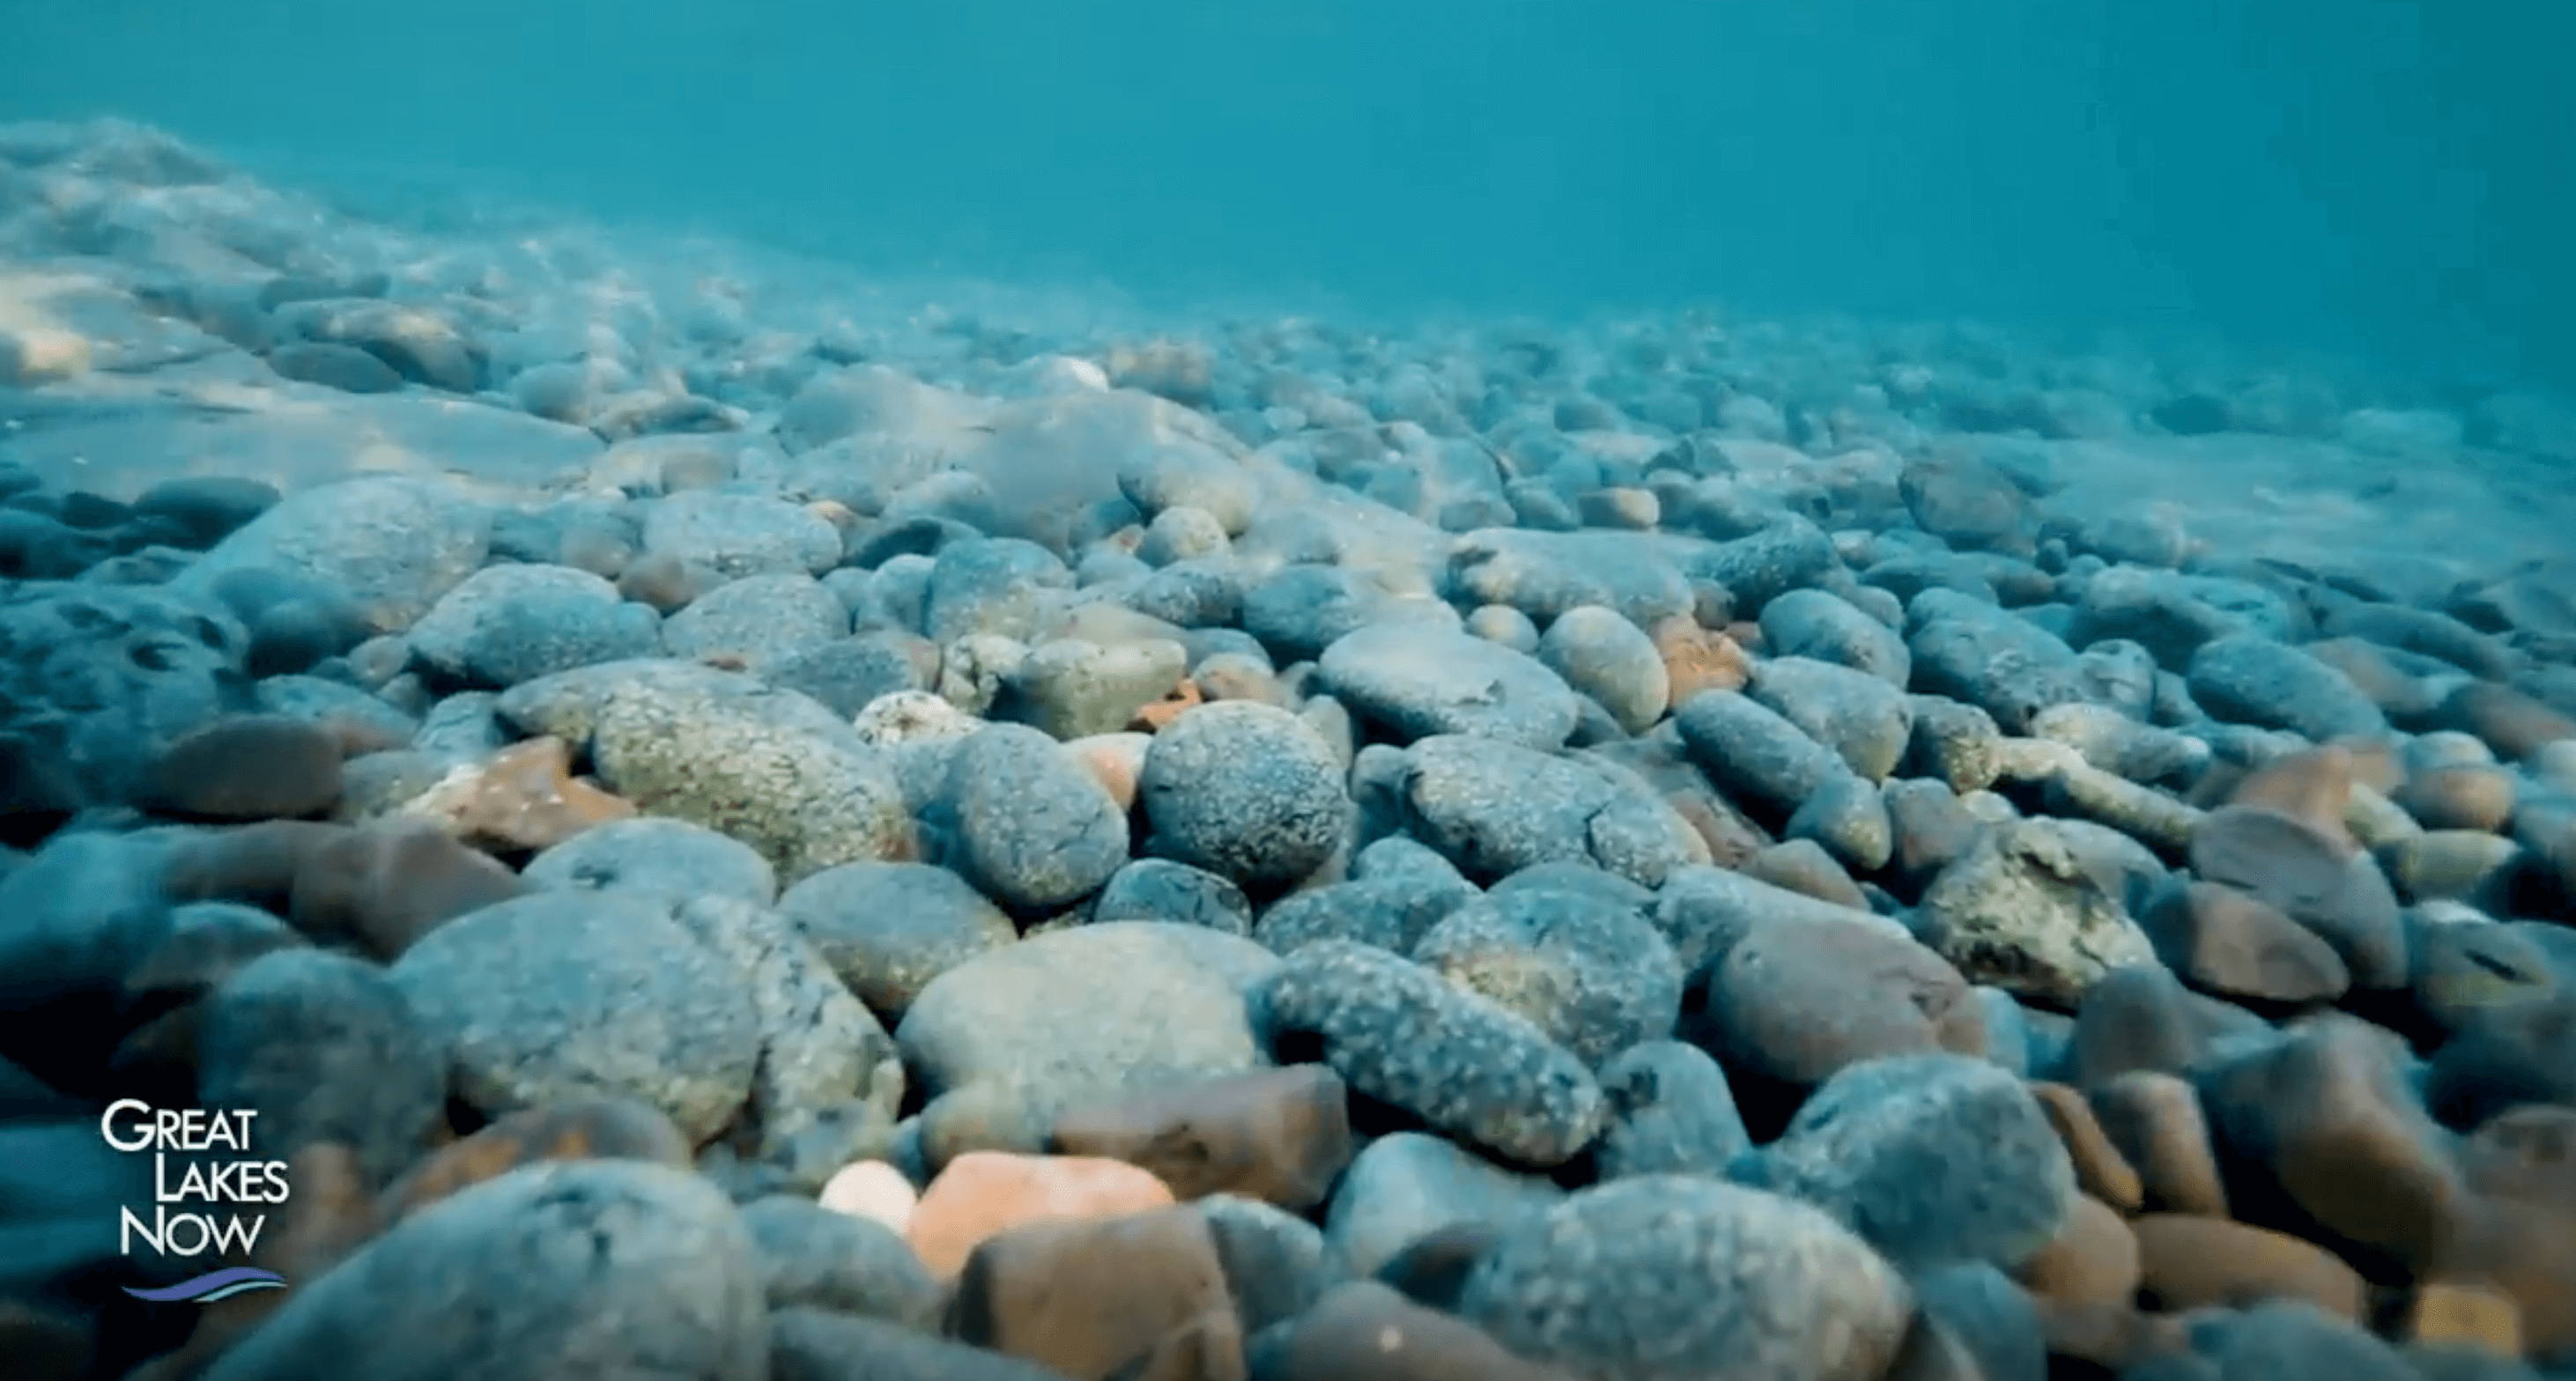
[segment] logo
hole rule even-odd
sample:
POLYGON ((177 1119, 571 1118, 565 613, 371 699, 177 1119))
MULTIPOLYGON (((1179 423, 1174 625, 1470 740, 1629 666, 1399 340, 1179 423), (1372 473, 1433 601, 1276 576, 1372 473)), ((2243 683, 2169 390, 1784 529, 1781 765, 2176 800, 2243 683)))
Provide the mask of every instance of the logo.
MULTIPOLYGON (((120 1209, 120 1252, 131 1256, 138 1242, 157 1255, 193 1259, 207 1253, 250 1252, 264 1227, 267 1214, 242 1211, 242 1205, 282 1205, 289 1197, 285 1162, 250 1157, 252 1110, 156 1109, 139 1100, 123 1099, 110 1104, 101 1120, 101 1134, 112 1150, 153 1155, 154 1202, 148 1220, 129 1206, 120 1209), (173 1152, 186 1158, 172 1163, 173 1152)), ((288 1282, 274 1272, 250 1267, 225 1267, 160 1289, 125 1288, 131 1296, 149 1301, 209 1304, 251 1291, 281 1288, 288 1282)))

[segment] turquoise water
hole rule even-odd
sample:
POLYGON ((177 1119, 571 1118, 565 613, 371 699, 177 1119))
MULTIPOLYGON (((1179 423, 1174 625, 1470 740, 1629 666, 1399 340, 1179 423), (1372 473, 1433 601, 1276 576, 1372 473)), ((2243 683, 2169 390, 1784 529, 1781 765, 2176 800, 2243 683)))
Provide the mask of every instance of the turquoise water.
POLYGON ((2368 352, 2418 371, 2554 383, 2576 376, 2576 269, 2563 249, 2575 124, 2559 78, 2576 46, 2576 7, 2546 3, 2395 3, 2388 0, 967 0, 458 0, 398 7, 302 0, 12 0, 0 5, 0 120, 114 114, 162 127, 298 187, 431 186, 523 195, 604 219, 718 231, 872 265, 945 267, 1058 282, 1104 278, 1150 300, 1242 295, 1351 313, 1578 311, 1719 300, 1754 310, 2212 332, 2244 344, 2368 352))

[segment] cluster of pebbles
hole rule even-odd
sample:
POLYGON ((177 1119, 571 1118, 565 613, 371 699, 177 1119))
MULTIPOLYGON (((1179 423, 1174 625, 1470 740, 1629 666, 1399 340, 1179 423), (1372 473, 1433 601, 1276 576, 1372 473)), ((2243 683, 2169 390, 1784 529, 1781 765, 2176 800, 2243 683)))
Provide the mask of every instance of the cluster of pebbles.
POLYGON ((1811 1381, 2576 1377, 2576 563, 2412 549, 2405 531, 2355 529, 2345 560, 2223 550, 2170 508, 2083 512, 2054 466, 2189 439, 2496 470, 2576 461, 2576 415, 2527 394, 2427 403, 2371 383, 2017 356, 1977 332, 1793 333, 1696 319, 1383 337, 1294 319, 1178 335, 1041 332, 952 312, 881 318, 475 226, 394 226, 275 191, 148 129, 0 128, 0 1370, 14 1378, 449 1378, 1811 1381), (109 1099, 257 1111, 257 1154, 288 1162, 292 1193, 245 1257, 291 1285, 199 1307, 134 1299, 210 1264, 119 1252, 118 1208, 151 1202, 150 1164, 102 1143, 109 1099))

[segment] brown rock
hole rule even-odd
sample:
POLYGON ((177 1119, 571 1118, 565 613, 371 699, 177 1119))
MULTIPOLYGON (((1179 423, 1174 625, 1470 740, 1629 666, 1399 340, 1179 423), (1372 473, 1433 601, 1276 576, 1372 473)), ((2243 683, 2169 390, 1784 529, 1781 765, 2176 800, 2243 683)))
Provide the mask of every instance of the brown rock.
POLYGON ((2506 761, 2518 761, 2534 755, 2553 741, 2576 737, 2576 720, 2521 691, 2494 682, 2474 682, 2461 686, 2443 705, 2438 717, 2443 726, 2474 734, 2506 761))
POLYGON ((2036 1296, 2072 1303, 2132 1305, 2141 1280, 2140 1245, 2125 1221, 2111 1207, 2088 1195, 2078 1195, 2061 1233, 2021 1267, 2019 1279, 2036 1296))
POLYGON ((1213 1234, 1198 1211, 1177 1206, 1113 1217, 1021 1223, 982 1241, 964 1264, 948 1314, 948 1332, 962 1341, 1045 1365, 1079 1381, 1104 1381, 1115 1374, 1167 1381, 1239 1381, 1246 1375, 1242 1344, 1213 1234))
POLYGON ((2181 1078, 2165 1073, 2135 1070, 2089 1089, 2088 1099, 2105 1136, 2138 1173, 2145 1207, 2169 1213, 2227 1217, 2228 1206, 2221 1172, 2196 1091, 2181 1078))
POLYGON ((1664 662, 1670 684, 1668 703, 1677 707, 1702 691, 1714 689, 1740 691, 1750 682, 1751 664, 1743 646, 1725 633, 1706 631, 1690 616, 1677 615, 1658 622, 1649 634, 1664 662))
POLYGON ((424 1208, 476 1184, 538 1161, 592 1159, 646 1160, 685 1170, 693 1164, 688 1139, 658 1110, 628 1099, 603 1099, 519 1110, 427 1156, 389 1186, 376 1202, 375 1219, 386 1229, 424 1208))
POLYGON ((2517 794, 2516 780, 2510 770, 2494 764, 2462 763, 2437 766, 2411 774, 2393 797, 2397 804, 2428 830, 2499 831, 2511 817, 2517 794))
POLYGON ((1322 1202, 1353 1153, 1346 1089, 1339 1075, 1322 1065, 1291 1065, 1138 1094, 1113 1102, 1075 1108, 1057 1118, 1052 1143, 1058 1153, 1120 1160, 1154 1173, 1181 1201, 1230 1192, 1301 1212, 1322 1202))
POLYGON ((305 853, 289 901, 289 920, 317 940, 357 937, 380 959, 390 962, 417 940, 450 919, 522 894, 526 889, 514 872, 490 857, 459 842, 433 821, 395 818, 322 839, 305 853))
POLYGON ((2435 1275, 2442 1280, 2491 1284, 2518 1303, 2524 1346, 2533 1359, 2556 1366, 2576 1361, 2576 1108, 2532 1105, 2508 1110, 2481 1126, 2465 1143, 2460 1158, 2469 1187, 2483 1200, 2473 1233, 2435 1275))
POLYGON ((233 821, 298 818, 324 813, 338 800, 342 789, 340 744, 327 728, 311 721, 278 715, 239 715, 215 720, 173 741, 149 767, 143 796, 152 808, 198 819, 233 821))
POLYGON ((1561 1373, 1516 1356, 1478 1328, 1451 1315, 1425 1308, 1373 1280, 1338 1285, 1291 1325, 1277 1359, 1276 1372, 1264 1371, 1271 1381, 1568 1381, 1561 1373))
POLYGON ((1871 910, 1867 897, 1844 870, 1816 841, 1801 838, 1774 844, 1758 852, 1740 871, 1776 886, 1862 911, 1871 910))
POLYGON ((2524 1348, 2519 1307, 2512 1297, 2490 1286, 2432 1282, 2420 1286, 2409 1306, 2403 1336, 2412 1343, 2473 1348, 2498 1357, 2520 1359, 2524 1348))
POLYGON ((2275 907, 2234 888, 2206 881, 2165 889, 2140 919, 2163 962, 2196 988, 2222 997, 2292 1004, 2333 1001, 2350 987, 2350 972, 2331 945, 2275 907))
POLYGON ((2355 1323, 2366 1319, 2368 1288, 2358 1272, 2328 1251, 2285 1234, 2217 1218, 2179 1214, 2148 1214, 2128 1223, 2139 1251, 2142 1295, 2153 1307, 2172 1312, 2208 1306, 2246 1307, 2271 1299, 2302 1300, 2355 1323))
POLYGON ((2304 823, 2350 852, 2355 846, 2344 823, 2355 779, 2355 764, 2351 751, 2338 744, 2283 756, 2255 769, 2235 784, 2229 804, 2273 810, 2304 823))
POLYGON ((1640 488, 1615 486, 1586 492, 1576 497, 1576 508, 1584 527, 1637 531, 1651 530, 1661 522, 1661 503, 1652 491, 1640 488))
POLYGON ((1005 1152, 967 1151, 950 1160, 922 1195, 906 1237, 935 1276, 954 1276, 979 1243, 1007 1230, 1049 1220, 1090 1220, 1142 1212, 1175 1203, 1171 1189, 1149 1172, 1119 1161, 1093 1157, 1017 1155, 1005 1152))
POLYGON ((2029 1088, 2064 1144, 2074 1166, 2079 1188, 2123 1214, 2138 1212, 2143 1203, 2143 1186, 2138 1172, 2105 1133, 2090 1104, 2076 1089, 2062 1084, 2035 1081, 2029 1088))
POLYGON ((1752 1072, 1795 1085, 1816 1085, 1849 1064, 1882 1056, 1943 1050, 1982 1056, 1986 1032, 1980 1005, 1959 972, 1923 945, 1864 924, 1820 917, 1803 921, 1760 921, 1732 947, 1709 980, 1707 1018, 1715 1027, 1727 1056, 1752 1072))
POLYGON ((634 805, 570 773, 570 753, 563 741, 548 735, 513 745, 479 765, 459 769, 407 808, 438 820, 465 842, 497 853, 532 852, 548 848, 598 824, 635 815, 634 805))
POLYGON ((2385 991, 2405 985, 2406 961, 2403 927, 2393 890, 2375 862, 2339 825, 2331 832, 2316 822, 2266 806, 2233 804, 2205 814, 2194 831, 2189 854, 2194 872, 2204 881, 2231 885, 2277 908, 2327 941, 2344 961, 2355 987, 2385 991))
POLYGON ((1128 727, 1130 731, 1151 734, 1157 733, 1187 711, 1203 703, 1202 694, 1194 681, 1185 677, 1169 695, 1138 710, 1128 727))
POLYGON ((2217 1142, 2248 1165, 2243 1183, 2260 1187, 2261 1202, 2236 1201, 2237 1212, 2252 1221, 2280 1221, 2300 1215, 2418 1275, 2434 1263, 2459 1232, 2470 1196, 2440 1130, 2417 1104, 2392 1058, 2393 1037, 2356 1020, 2340 1016, 2307 1024, 2290 1038, 2211 1072, 2199 1086, 2217 1142))

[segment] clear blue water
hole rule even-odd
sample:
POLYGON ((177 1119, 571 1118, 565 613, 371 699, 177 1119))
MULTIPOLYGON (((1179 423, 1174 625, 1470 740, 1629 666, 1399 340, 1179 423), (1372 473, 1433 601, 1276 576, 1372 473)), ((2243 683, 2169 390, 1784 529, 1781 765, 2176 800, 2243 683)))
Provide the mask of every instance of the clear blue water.
POLYGON ((157 125, 301 186, 385 179, 531 195, 599 218, 716 230, 862 262, 1063 280, 1096 274, 1150 300, 1245 293, 1395 316, 1428 308, 1557 312, 1718 300, 1752 309, 2221 333, 2240 343, 2358 350, 2416 370, 2557 384, 2576 377, 2576 260, 2565 252, 2576 119, 2561 79, 2576 48, 2576 7, 2535 0, 744 0, 452 0, 401 6, 312 0, 5 0, 0 9, 0 119, 114 114, 157 125))

